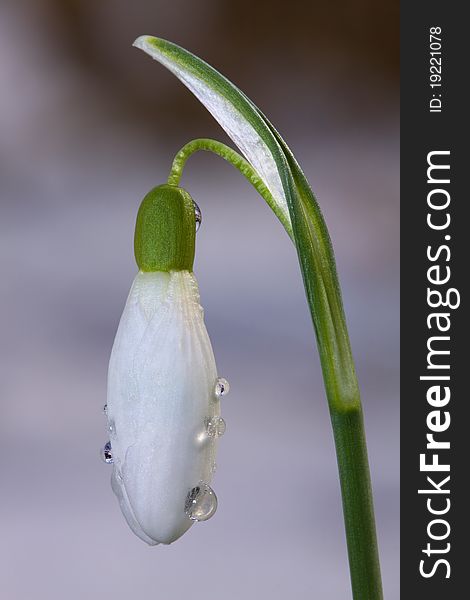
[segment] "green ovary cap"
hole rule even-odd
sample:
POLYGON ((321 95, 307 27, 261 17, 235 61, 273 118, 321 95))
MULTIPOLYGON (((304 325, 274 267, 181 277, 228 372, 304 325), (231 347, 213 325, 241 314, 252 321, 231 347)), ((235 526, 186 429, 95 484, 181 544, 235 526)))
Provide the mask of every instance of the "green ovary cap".
POLYGON ((136 261, 140 270, 148 272, 178 270, 185 270, 192 271, 195 252, 195 243, 196 227, 194 205, 192 198, 185 190, 176 186, 164 184, 154 188, 146 195, 141 204, 137 215, 134 242, 134 249, 136 261))

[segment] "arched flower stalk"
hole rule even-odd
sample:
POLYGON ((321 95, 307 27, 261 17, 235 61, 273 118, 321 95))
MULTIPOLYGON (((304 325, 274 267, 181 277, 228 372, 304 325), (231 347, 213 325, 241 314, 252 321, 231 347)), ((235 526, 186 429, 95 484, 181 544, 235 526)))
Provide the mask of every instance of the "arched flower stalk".
POLYGON ((192 266, 194 251, 194 210, 186 192, 178 187, 186 160, 197 150, 212 151, 232 163, 255 187, 278 217, 296 247, 318 346, 336 447, 343 504, 353 594, 354 600, 381 600, 382 593, 369 470, 360 397, 330 238, 318 204, 298 163, 281 136, 256 106, 231 82, 202 60, 170 42, 149 36, 141 36, 134 44, 172 71, 207 108, 235 143, 243 156, 219 142, 203 139, 189 142, 175 157, 167 185, 153 190, 140 208, 136 231, 136 256, 140 271, 132 287, 116 338, 110 364, 108 394, 108 422, 112 437, 107 459, 114 460, 113 486, 131 529, 149 543, 169 543, 180 536, 191 524, 191 519, 212 514, 216 500, 210 487, 210 465, 215 453, 215 439, 207 439, 207 430, 221 419, 217 400, 213 391, 216 380, 215 364, 201 314, 192 266), (188 374, 190 360, 203 366, 204 376, 196 383, 188 374), (175 390, 173 367, 179 375, 180 384, 175 390), (198 447, 196 439, 207 441, 198 447), (205 434, 200 428, 206 423, 205 434))

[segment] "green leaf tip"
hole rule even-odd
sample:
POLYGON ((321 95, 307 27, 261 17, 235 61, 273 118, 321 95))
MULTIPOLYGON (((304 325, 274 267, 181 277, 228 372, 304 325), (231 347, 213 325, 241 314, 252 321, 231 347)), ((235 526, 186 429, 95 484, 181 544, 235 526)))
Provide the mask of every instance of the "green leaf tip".
POLYGON ((203 60, 181 47, 166 40, 147 35, 141 36, 134 42, 134 46, 144 51, 174 74, 197 98, 208 110, 235 143, 263 181, 273 198, 272 210, 283 224, 287 224, 289 229, 291 219, 281 174, 286 167, 286 162, 283 152, 265 120, 247 97, 223 75, 203 60))
POLYGON ((193 199, 183 188, 165 184, 154 188, 146 195, 141 204, 137 215, 134 240, 134 251, 137 264, 140 270, 148 272, 160 271, 185 270, 192 271, 195 252, 195 244, 196 224, 193 199))

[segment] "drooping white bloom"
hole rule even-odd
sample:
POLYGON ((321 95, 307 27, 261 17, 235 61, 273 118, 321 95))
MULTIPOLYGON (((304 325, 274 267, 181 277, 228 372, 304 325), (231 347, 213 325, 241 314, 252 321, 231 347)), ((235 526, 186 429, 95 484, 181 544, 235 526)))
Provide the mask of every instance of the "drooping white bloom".
POLYGON ((217 500, 208 486, 213 473, 217 440, 218 424, 223 422, 220 418, 220 403, 216 393, 217 373, 213 352, 204 322, 197 283, 193 273, 187 270, 173 270, 168 272, 139 272, 134 281, 116 335, 109 365, 107 411, 113 462, 112 486, 128 523, 134 533, 149 544, 169 544, 181 536, 194 523, 187 505, 195 502, 195 489, 203 494, 207 488, 203 519, 214 512, 217 500))

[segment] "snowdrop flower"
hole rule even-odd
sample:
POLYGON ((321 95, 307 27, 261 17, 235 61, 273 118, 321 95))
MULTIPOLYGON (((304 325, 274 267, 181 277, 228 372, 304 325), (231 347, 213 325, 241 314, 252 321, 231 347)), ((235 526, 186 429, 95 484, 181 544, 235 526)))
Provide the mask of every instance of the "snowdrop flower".
POLYGON ((217 439, 225 431, 225 424, 220 415, 220 396, 228 390, 226 381, 217 377, 216 365, 209 337, 204 322, 197 281, 192 271, 194 257, 196 225, 195 206, 189 194, 176 186, 162 185, 149 192, 142 202, 137 218, 135 238, 135 254, 139 271, 133 282, 116 335, 109 364, 106 412, 110 441, 104 450, 104 461, 113 463, 112 486, 128 524, 135 534, 150 545, 172 543, 191 527, 195 520, 206 520, 216 511, 217 499, 209 485, 214 470, 217 439))
POLYGON ((175 156, 167 185, 154 189, 144 200, 137 218, 135 252, 140 271, 134 281, 115 341, 109 368, 108 419, 111 440, 102 451, 105 462, 114 462, 112 484, 129 525, 137 535, 150 544, 172 542, 188 529, 192 521, 210 518, 218 503, 208 483, 212 472, 217 438, 226 427, 220 416, 218 395, 227 389, 225 380, 217 380, 214 358, 203 320, 196 281, 192 272, 194 254, 195 210, 190 196, 178 187, 185 161, 196 151, 208 150, 229 161, 254 186, 280 220, 296 248, 317 339, 336 446, 354 598, 383 599, 362 408, 331 241, 317 201, 302 170, 283 138, 259 109, 243 92, 203 60, 173 43, 150 36, 140 36, 134 44, 165 66, 187 86, 223 127, 244 156, 217 141, 201 138, 187 143, 175 156))

